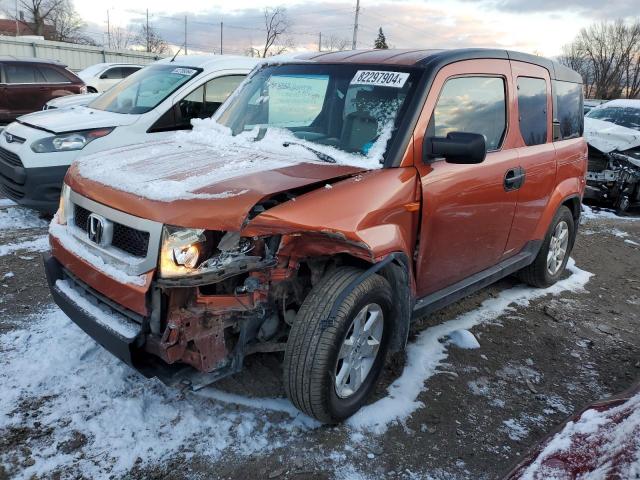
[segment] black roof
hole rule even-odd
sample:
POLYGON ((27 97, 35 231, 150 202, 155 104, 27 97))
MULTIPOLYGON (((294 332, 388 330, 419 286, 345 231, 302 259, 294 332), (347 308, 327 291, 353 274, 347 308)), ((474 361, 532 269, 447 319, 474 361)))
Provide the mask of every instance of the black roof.
POLYGON ((449 64, 464 60, 479 59, 502 59, 518 61, 534 64, 547 69, 552 79, 577 83, 582 83, 582 79, 578 73, 560 64, 559 62, 542 57, 524 53, 501 49, 473 48, 444 50, 416 49, 355 50, 336 52, 319 52, 302 54, 294 58, 297 59, 322 63, 351 63, 413 66, 436 71, 449 64))

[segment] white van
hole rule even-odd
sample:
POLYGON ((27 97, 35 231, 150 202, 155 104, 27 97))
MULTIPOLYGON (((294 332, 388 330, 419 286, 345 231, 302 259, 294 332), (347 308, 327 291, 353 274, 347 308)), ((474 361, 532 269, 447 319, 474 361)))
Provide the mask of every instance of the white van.
POLYGON ((210 117, 259 61, 248 57, 226 56, 183 56, 173 59, 163 59, 138 71, 96 98, 85 106, 46 110, 22 116, 8 126, 0 135, 0 191, 19 204, 50 214, 57 209, 62 181, 68 167, 78 156, 127 145, 160 139, 174 131, 191 128, 190 119, 210 117))

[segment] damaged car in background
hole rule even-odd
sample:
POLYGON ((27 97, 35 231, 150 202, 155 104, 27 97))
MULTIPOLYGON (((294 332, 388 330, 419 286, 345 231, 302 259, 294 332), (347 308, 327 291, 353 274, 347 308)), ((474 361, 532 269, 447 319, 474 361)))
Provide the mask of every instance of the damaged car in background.
POLYGON ((589 147, 589 158, 585 198, 613 207, 620 213, 626 212, 629 208, 640 206, 640 100, 614 100, 601 105, 591 110, 585 117, 585 130, 584 135, 589 147))

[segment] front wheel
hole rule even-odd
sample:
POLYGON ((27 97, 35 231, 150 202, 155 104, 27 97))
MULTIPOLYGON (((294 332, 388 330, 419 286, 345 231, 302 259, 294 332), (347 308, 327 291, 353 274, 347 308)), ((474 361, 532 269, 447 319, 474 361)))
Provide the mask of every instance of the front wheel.
POLYGON ((565 270, 575 238, 575 223, 571 211, 565 206, 561 206, 554 217, 538 254, 533 263, 521 270, 518 274, 521 280, 530 285, 541 288, 551 286, 559 280, 565 270))
POLYGON ((341 303, 334 318, 329 318, 330 311, 341 294, 363 271, 353 267, 339 267, 325 275, 307 296, 297 315, 286 346, 284 365, 284 382, 288 397, 297 408, 324 423, 334 424, 346 419, 360 409, 370 394, 383 367, 391 332, 391 290, 387 281, 381 276, 374 274, 367 277, 349 293, 341 303))

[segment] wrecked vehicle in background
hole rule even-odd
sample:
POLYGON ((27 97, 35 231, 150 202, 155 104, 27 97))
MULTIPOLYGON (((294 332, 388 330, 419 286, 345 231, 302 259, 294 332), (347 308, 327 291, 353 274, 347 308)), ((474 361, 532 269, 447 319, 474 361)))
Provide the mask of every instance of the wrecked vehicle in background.
POLYGON ((601 105, 591 110, 585 117, 585 130, 584 135, 589 147, 589 158, 585 198, 597 201, 613 207, 619 212, 625 212, 631 207, 640 205, 640 100, 614 100, 601 105))
POLYGON ((322 422, 336 423, 354 414, 368 399, 383 368, 387 352, 405 348, 410 322, 515 272, 531 286, 548 287, 562 276, 576 236, 588 156, 583 132, 582 79, 576 72, 544 58, 502 50, 383 50, 310 54, 281 62, 272 61, 256 69, 211 119, 195 121, 193 130, 168 139, 109 150, 78 159, 67 173, 59 209, 50 226, 51 253, 44 257, 52 297, 68 316, 106 349, 147 376, 155 376, 172 385, 188 382, 194 390, 240 370, 246 356, 262 352, 284 352, 283 385, 294 406, 322 422))

